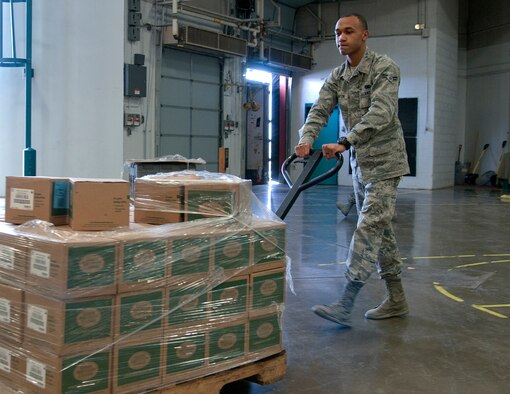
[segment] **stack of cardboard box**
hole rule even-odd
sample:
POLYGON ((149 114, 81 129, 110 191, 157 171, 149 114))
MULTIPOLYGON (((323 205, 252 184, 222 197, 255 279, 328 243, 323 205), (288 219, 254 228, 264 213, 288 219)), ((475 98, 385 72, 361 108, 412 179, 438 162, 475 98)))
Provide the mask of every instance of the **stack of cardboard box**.
MULTIPOLYGON (((41 219, 18 226, 0 222, 0 382, 24 393, 136 393, 218 372, 282 351, 281 320, 285 298, 286 263, 285 258, 285 224, 268 213, 267 218, 251 215, 251 184, 234 177, 225 180, 225 175, 208 173, 191 180, 187 171, 180 179, 162 183, 160 179, 136 179, 147 186, 135 188, 154 209, 168 189, 178 188, 182 197, 177 213, 185 222, 152 225, 143 222, 124 225, 119 218, 115 225, 95 232, 73 229, 70 220, 59 221, 59 226, 49 225, 51 209, 32 217, 24 211, 24 220, 12 220, 16 213, 10 203, 10 195, 17 194, 17 201, 35 199, 38 192, 12 190, 12 178, 6 204, 6 219, 18 223, 31 219, 41 219), (210 197, 215 204, 206 204, 210 197)), ((49 178, 32 177, 32 183, 14 185, 14 189, 30 190, 39 181, 47 186, 46 202, 53 200, 49 178)), ((118 214, 124 205, 118 198, 109 208, 118 214)), ((84 210, 93 212, 93 206, 79 208, 74 204, 73 219, 84 210)), ((77 202, 72 193, 75 181, 69 180, 69 200, 77 202)), ((100 194, 102 183, 98 180, 89 180, 100 194)), ((91 205, 98 196, 88 196, 91 205)))

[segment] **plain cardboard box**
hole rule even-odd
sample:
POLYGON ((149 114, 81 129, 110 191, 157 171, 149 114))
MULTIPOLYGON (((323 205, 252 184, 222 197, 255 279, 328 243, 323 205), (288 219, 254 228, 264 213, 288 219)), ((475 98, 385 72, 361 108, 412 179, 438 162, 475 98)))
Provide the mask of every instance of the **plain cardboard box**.
POLYGON ((77 178, 70 178, 70 217, 69 224, 73 230, 87 231, 108 230, 112 230, 121 227, 129 226, 130 189, 129 182, 121 179, 99 179, 77 178))
POLYGON ((95 394, 111 394, 111 379, 110 375, 112 360, 112 349, 106 349, 95 352, 80 352, 65 356, 57 356, 40 350, 36 348, 31 348, 25 352, 23 363, 23 374, 26 379, 23 394, 67 394, 72 393, 95 394))
POLYGON ((251 308, 250 313, 253 311, 264 312, 262 311, 272 312, 280 310, 284 304, 285 300, 286 281, 285 276, 286 272, 285 269, 276 269, 254 273, 250 275, 250 293, 251 298, 250 302, 251 308))
POLYGON ((285 267, 286 261, 286 225, 282 222, 258 220, 256 219, 252 222, 253 236, 253 266, 252 268, 254 272, 285 267))
POLYGON ((202 376, 206 369, 208 359, 207 326, 199 326, 192 329, 188 328, 170 331, 165 334, 163 341, 164 356, 163 361, 164 370, 163 377, 163 385, 167 385, 176 382, 190 380, 202 376))
POLYGON ((23 177, 9 176, 6 179, 6 206, 5 221, 10 223, 21 224, 34 219, 38 219, 60 225, 68 223, 69 203, 69 183, 67 178, 63 178, 32 176, 23 177))
POLYGON ((0 221, 0 282, 21 287, 25 286, 26 280, 26 262, 29 243, 27 238, 19 234, 16 230, 18 226, 0 221))
MULTIPOLYGON (((14 346, 7 341, 3 340, 0 340, 0 382, 2 383, 10 389, 14 390, 18 390, 24 393, 25 380, 23 373, 24 351, 17 346, 14 346)), ((0 392, 4 393, 1 389, 0 385, 0 392)))
POLYGON ((23 313, 24 307, 24 293, 22 289, 6 285, 0 284, 0 338, 14 342, 21 343, 23 333, 24 317, 23 313))
POLYGON ((31 291, 49 295, 59 298, 68 298, 101 295, 112 295, 116 293, 116 277, 119 254, 119 242, 109 238, 105 238, 102 233, 79 232, 69 229, 65 231, 59 228, 50 234, 30 234, 30 249, 27 254, 26 287, 31 291))
POLYGON ((158 389, 162 386, 163 366, 163 352, 162 339, 148 339, 125 340, 117 342, 113 345, 114 353, 114 365, 112 374, 113 386, 113 393, 117 394, 132 393, 138 393, 154 389, 158 389))
POLYGON ((167 264, 168 234, 163 230, 159 232, 159 227, 155 226, 145 227, 140 227, 140 225, 130 224, 130 231, 123 231, 112 235, 112 237, 120 242, 120 248, 118 280, 118 293, 141 291, 158 287, 162 287, 166 285, 166 268, 167 264))
POLYGON ((183 214, 182 197, 183 193, 181 185, 173 182, 165 177, 165 174, 159 174, 135 179, 134 214, 134 221, 138 223, 158 224, 156 225, 183 222, 183 214))
POLYGON ((127 337, 162 338, 165 322, 165 291, 161 287, 160 289, 148 290, 141 292, 136 292, 120 294, 116 296, 115 315, 116 313, 114 337, 115 340, 127 337))
POLYGON ((101 348, 110 344, 113 340, 114 315, 113 311, 114 305, 114 296, 106 296, 64 301, 39 295, 33 293, 25 292, 25 320, 24 343, 25 347, 34 345, 42 349, 46 349, 57 355, 67 355, 75 352, 101 348))

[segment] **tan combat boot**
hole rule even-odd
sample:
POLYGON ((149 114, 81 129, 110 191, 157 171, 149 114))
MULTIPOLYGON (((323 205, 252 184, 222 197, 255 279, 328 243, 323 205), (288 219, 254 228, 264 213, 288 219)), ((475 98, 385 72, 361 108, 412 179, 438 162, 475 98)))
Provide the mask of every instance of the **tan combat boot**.
POLYGON ((409 313, 408 305, 406 301, 404 292, 400 278, 393 277, 385 279, 385 281, 388 295, 382 303, 378 307, 368 310, 365 314, 366 319, 378 320, 394 317, 403 316, 409 313))

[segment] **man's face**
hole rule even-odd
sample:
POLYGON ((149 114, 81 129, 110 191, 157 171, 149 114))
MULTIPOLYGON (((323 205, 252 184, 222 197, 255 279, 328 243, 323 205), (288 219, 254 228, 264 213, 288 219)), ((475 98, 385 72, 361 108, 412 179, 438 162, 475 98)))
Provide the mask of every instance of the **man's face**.
POLYGON ((366 39, 368 38, 368 31, 364 29, 362 24, 356 16, 347 16, 339 19, 335 27, 336 44, 341 54, 345 56, 349 56, 358 52, 365 44, 366 39))

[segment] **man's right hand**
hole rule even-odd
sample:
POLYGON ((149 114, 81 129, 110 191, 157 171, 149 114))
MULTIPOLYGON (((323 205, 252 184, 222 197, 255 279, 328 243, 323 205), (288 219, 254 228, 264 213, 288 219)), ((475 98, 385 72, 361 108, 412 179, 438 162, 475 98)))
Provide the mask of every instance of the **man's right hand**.
POLYGON ((301 144, 296 146, 295 148, 295 152, 297 156, 302 158, 310 156, 311 144, 304 143, 306 144, 301 144))

